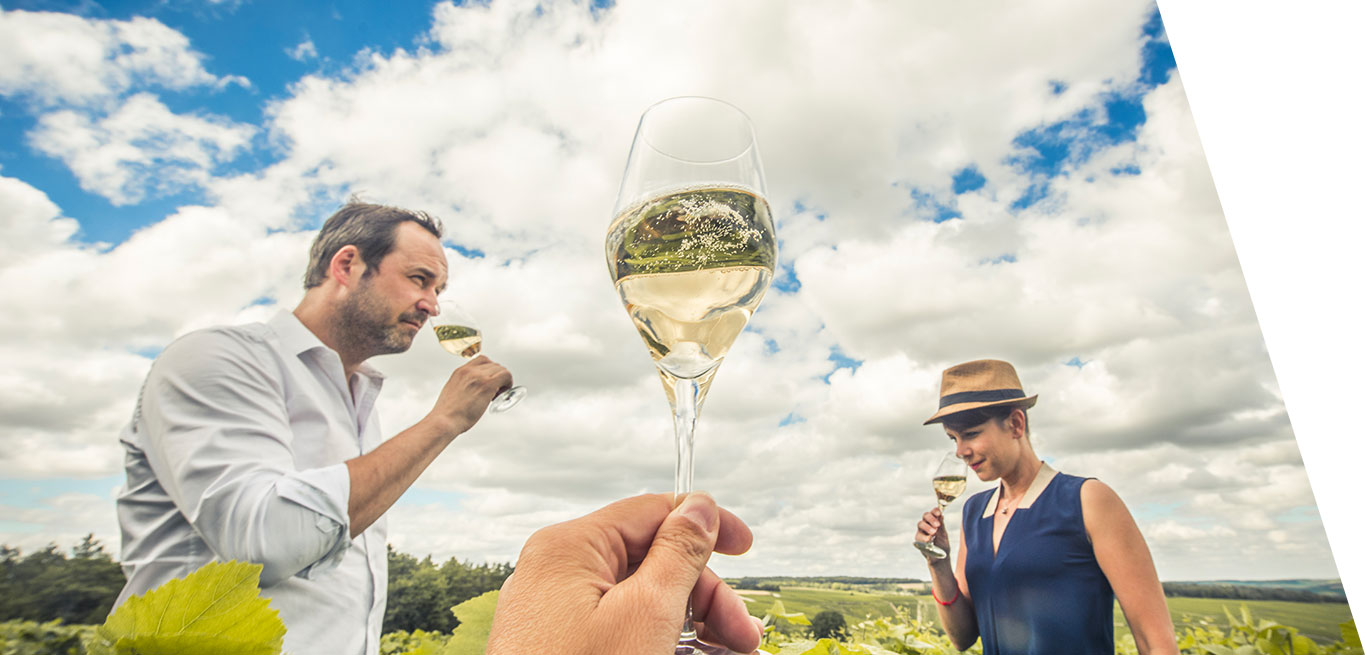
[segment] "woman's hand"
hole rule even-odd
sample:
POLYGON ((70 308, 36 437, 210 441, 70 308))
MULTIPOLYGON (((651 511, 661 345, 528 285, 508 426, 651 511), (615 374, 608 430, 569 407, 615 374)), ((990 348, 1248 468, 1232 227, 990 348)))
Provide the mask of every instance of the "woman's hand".
POLYGON ((938 561, 947 561, 951 554, 947 532, 943 527, 943 518, 941 510, 937 507, 924 513, 918 524, 915 541, 923 543, 931 543, 941 548, 943 552, 949 555, 941 558, 935 556, 927 551, 921 550, 926 559, 931 563, 938 561))

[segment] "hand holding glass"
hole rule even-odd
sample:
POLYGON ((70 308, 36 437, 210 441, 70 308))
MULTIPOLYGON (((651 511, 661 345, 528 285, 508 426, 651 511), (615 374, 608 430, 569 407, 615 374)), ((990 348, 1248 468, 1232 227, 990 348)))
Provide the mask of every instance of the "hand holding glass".
MULTIPOLYGON (((431 319, 437 338, 443 349, 466 360, 472 359, 481 353, 483 337, 475 319, 449 297, 440 297, 438 301, 439 313, 431 319)), ((526 387, 515 386, 501 392, 493 398, 489 405, 489 412, 503 412, 516 405, 527 393, 526 387)))
MULTIPOLYGON (((967 464, 953 453, 948 453, 943 458, 933 474, 932 482, 937 498, 938 507, 941 516, 946 506, 966 491, 967 464)), ((915 541, 915 546, 938 559, 947 557, 947 552, 932 542, 933 534, 931 540, 926 542, 915 541)))
MULTIPOLYGON (((718 366, 760 302, 772 278, 776 260, 776 245, 755 138, 747 117, 735 107, 711 98, 686 97, 665 100, 646 109, 637 129, 606 241, 607 264, 618 295, 649 349, 673 412, 676 441, 675 497, 678 501, 692 490, 693 436, 697 418, 718 366)), ((709 646, 697 640, 689 607, 675 655, 705 653, 709 646)))

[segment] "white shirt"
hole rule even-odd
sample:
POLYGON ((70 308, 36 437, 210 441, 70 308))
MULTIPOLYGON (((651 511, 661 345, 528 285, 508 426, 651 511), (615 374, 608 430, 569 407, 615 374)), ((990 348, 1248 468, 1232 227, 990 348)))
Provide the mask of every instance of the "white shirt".
POLYGON ((117 511, 122 533, 121 563, 129 580, 114 606, 213 561, 239 560, 263 564, 262 590, 287 627, 283 650, 295 654, 377 654, 385 607, 387 576, 386 523, 382 517, 355 539, 349 539, 349 475, 344 461, 374 449, 382 440, 374 405, 384 376, 363 364, 347 382, 340 358, 289 312, 281 312, 267 323, 206 329, 185 335, 168 346, 155 361, 142 388, 134 418, 119 437, 125 449, 126 485, 118 496, 117 511))

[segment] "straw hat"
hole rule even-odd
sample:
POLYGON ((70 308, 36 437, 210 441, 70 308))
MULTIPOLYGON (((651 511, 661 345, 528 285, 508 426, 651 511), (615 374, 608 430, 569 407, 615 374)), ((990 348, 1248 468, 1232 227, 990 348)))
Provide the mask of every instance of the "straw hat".
POLYGON ((1036 403, 1037 395, 1026 396, 1015 370, 1009 363, 997 360, 976 360, 951 367, 943 371, 940 392, 939 410, 924 425, 940 422, 949 415, 985 407, 1004 405, 1013 405, 1023 409, 1031 408, 1036 403))

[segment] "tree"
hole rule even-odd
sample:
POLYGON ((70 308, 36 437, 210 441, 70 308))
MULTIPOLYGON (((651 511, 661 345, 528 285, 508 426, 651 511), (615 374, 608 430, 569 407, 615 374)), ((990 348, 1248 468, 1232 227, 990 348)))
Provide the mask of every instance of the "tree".
POLYGON ((72 550, 73 557, 69 558, 54 544, 23 557, 17 548, 0 545, 0 621, 15 619, 44 622, 57 619, 74 624, 92 624, 104 621, 125 582, 123 571, 91 534, 72 550))
POLYGON ((848 635, 847 627, 843 615, 837 612, 828 610, 817 613, 811 620, 811 634, 816 639, 828 638, 839 639, 846 639, 848 635))
POLYGON ((429 556, 420 561, 411 555, 397 552, 390 546, 388 551, 389 565, 388 598, 383 628, 384 632, 399 630, 410 632, 420 630, 448 633, 459 625, 459 620, 451 611, 452 607, 486 592, 498 589, 514 569, 510 564, 480 564, 465 563, 453 558, 438 566, 429 556))

